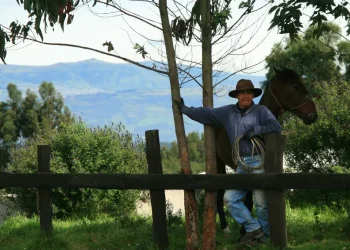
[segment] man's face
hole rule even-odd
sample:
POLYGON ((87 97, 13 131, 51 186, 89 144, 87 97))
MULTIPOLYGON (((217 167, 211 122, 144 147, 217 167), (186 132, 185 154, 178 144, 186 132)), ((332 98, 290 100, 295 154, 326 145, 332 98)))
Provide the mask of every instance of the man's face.
POLYGON ((237 95, 238 103, 240 108, 245 108, 249 107, 252 103, 254 96, 253 92, 249 90, 244 90, 246 91, 240 91, 237 95))

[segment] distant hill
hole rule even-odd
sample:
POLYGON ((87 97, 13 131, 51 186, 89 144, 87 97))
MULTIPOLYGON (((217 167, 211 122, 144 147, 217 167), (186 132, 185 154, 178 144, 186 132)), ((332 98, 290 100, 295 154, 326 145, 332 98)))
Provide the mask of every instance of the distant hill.
MULTIPOLYGON (((130 132, 144 136, 145 130, 158 129, 161 141, 168 142, 175 140, 173 117, 171 110, 171 98, 168 78, 157 73, 129 64, 116 64, 91 59, 85 61, 70 63, 62 63, 46 66, 0 65, 0 99, 4 101, 7 97, 7 83, 13 82, 24 92, 29 88, 36 91, 41 82, 46 81, 53 82, 57 90, 63 94, 66 104, 77 116, 81 116, 86 122, 94 126, 122 122, 130 132)), ((266 77, 249 75, 234 75, 221 86, 226 86, 226 89, 214 97, 214 106, 220 106, 236 102, 236 100, 228 97, 227 93, 230 88, 234 88, 237 81, 242 78, 250 78, 256 86, 260 87, 260 83, 266 77)), ((182 86, 181 94, 188 106, 201 106, 202 89, 193 80, 182 86)), ((185 117, 186 133, 193 131, 203 132, 203 126, 185 117)), ((202 71, 198 68, 193 68, 191 74, 198 75, 202 71)), ((144 64, 152 65, 151 61, 144 64)))

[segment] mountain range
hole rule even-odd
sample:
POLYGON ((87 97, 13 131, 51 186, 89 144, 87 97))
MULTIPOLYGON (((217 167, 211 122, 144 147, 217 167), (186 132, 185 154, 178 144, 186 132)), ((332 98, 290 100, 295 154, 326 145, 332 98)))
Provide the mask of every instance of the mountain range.
MULTIPOLYGON (((76 116, 80 116, 84 121, 93 126, 122 122, 129 132, 143 136, 146 130, 158 129, 161 141, 170 142, 176 139, 171 105, 171 97, 169 81, 167 77, 131 64, 112 63, 91 59, 72 63, 61 63, 45 66, 4 65, 0 65, 0 101, 7 100, 7 84, 11 82, 17 85, 24 94, 28 88, 37 91, 39 86, 43 81, 52 82, 57 90, 64 96, 65 103, 76 116)), ((237 101, 227 96, 228 91, 234 89, 237 81, 242 78, 252 80, 255 86, 260 87, 260 82, 265 80, 265 76, 235 74, 218 86, 218 93, 214 97, 214 107, 235 103, 237 101)), ((202 106, 202 88, 193 80, 185 79, 181 89, 181 94, 187 106, 202 106)), ((193 131, 203 132, 203 126, 184 116, 186 133, 193 131)), ((201 68, 192 68, 190 73, 195 76, 200 75, 201 68)), ((228 73, 224 73, 218 77, 213 78, 214 83, 226 77, 228 73)), ((152 66, 153 62, 143 62, 143 64, 152 66)), ((258 103, 259 98, 253 100, 258 103)), ((201 83, 200 76, 197 81, 201 83)))

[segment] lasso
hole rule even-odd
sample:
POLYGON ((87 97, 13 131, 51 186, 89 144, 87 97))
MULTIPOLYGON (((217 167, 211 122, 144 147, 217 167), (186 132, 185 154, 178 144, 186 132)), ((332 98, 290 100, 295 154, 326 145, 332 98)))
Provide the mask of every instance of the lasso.
MULTIPOLYGON (((241 163, 242 168, 247 172, 250 172, 251 170, 251 166, 248 165, 243 162, 240 155, 239 150, 239 143, 242 137, 243 136, 239 136, 235 141, 235 142, 232 149, 232 158, 237 167, 239 162, 240 163, 241 163)), ((253 157, 255 150, 260 150, 255 152, 259 153, 260 152, 261 157, 262 157, 260 166, 261 166, 262 170, 264 165, 265 159, 265 152, 263 144, 263 142, 259 139, 255 137, 254 136, 251 140, 253 147, 251 157, 252 155, 253 157)))

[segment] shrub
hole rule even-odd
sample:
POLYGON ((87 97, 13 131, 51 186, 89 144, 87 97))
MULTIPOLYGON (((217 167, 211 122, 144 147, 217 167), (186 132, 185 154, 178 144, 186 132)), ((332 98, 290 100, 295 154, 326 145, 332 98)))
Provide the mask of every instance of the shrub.
MULTIPOLYGON (((59 128, 44 135, 38 135, 33 138, 26 141, 24 147, 12 150, 11 155, 10 171, 15 171, 19 173, 33 173, 37 172, 37 145, 44 144, 51 145, 51 158, 50 167, 52 173, 63 173, 67 174, 88 173, 146 173, 146 161, 143 141, 138 138, 134 141, 132 136, 125 128, 122 124, 106 126, 102 127, 90 128, 81 121, 70 124, 62 124, 59 128)), ((52 201, 54 209, 54 214, 59 218, 75 215, 80 215, 90 217, 94 217, 98 213, 104 213, 116 216, 123 214, 128 214, 136 209, 136 200, 140 198, 141 192, 133 190, 105 190, 86 188, 68 189, 58 188, 52 190, 52 201)), ((21 208, 30 215, 36 212, 37 207, 36 200, 36 189, 13 188, 9 191, 17 195, 16 200, 21 208)))

